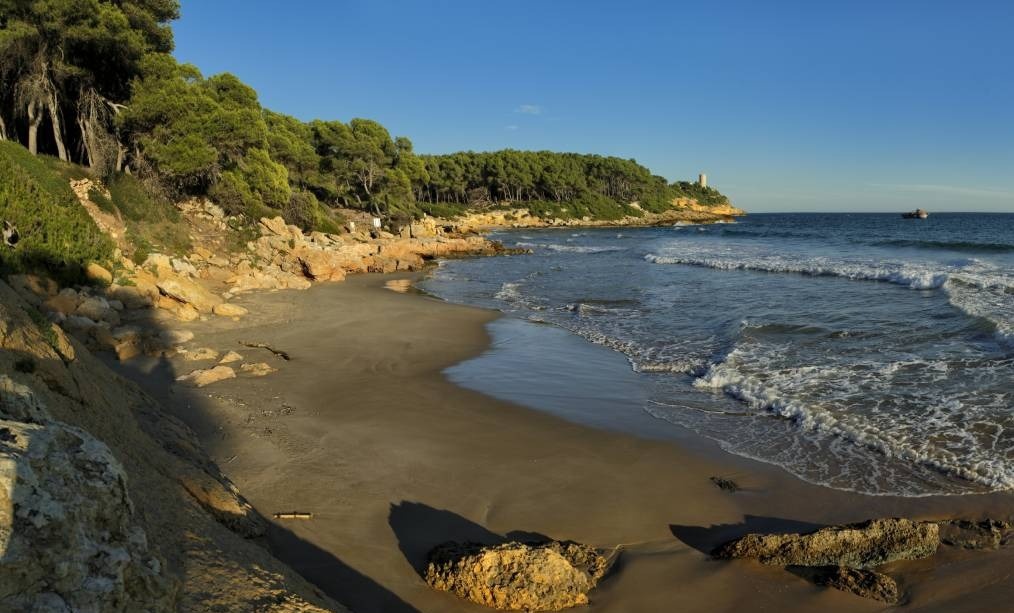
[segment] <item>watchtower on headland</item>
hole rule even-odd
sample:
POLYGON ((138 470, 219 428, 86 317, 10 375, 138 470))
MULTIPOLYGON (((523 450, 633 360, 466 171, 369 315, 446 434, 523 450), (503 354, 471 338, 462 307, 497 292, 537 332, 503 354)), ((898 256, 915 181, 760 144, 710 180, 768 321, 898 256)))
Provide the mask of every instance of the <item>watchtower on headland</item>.
POLYGON ((698 184, 702 187, 707 187, 707 175, 703 173, 699 174, 698 184))

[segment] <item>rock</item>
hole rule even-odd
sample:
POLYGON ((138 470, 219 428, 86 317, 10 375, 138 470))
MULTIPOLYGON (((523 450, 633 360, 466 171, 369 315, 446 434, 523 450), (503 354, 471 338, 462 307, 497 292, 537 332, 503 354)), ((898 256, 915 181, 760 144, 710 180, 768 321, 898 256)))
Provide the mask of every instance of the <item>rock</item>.
POLYGON ((716 476, 712 476, 708 478, 715 486, 724 491, 731 493, 737 492, 740 488, 736 482, 727 478, 716 476))
POLYGON ((226 317, 239 317, 248 314, 248 310, 241 306, 228 303, 223 303, 213 307, 213 314, 226 317))
POLYGON ((0 611, 172 611, 174 592, 161 561, 149 553, 145 532, 138 525, 128 496, 126 474, 107 446, 84 431, 51 419, 29 389, 0 376, 0 504, 0 542, 4 543, 0 566, 0 611), (22 407, 35 407, 35 412, 27 416, 22 407))
POLYGON ((197 269, 189 262, 183 259, 177 258, 173 258, 171 261, 172 270, 178 274, 192 276, 197 274, 197 269))
POLYGON ((302 249, 296 254, 304 275, 311 279, 319 281, 342 281, 345 277, 345 272, 341 265, 341 259, 335 252, 318 249, 302 249))
POLYGON ((259 222, 262 234, 272 234, 286 238, 289 238, 290 234, 283 218, 281 217, 276 217, 272 218, 261 218, 259 222))
POLYGON ((213 349, 205 347, 204 348, 200 348, 183 352, 183 358, 187 361, 204 361, 217 360, 219 356, 219 353, 213 349))
POLYGON ((44 406, 35 396, 27 386, 19 384, 6 375, 0 375, 0 418, 19 422, 39 424, 49 421, 50 417, 44 406))
POLYGON ((74 313, 81 301, 76 291, 72 289, 68 288, 61 291, 56 295, 48 299, 42 304, 42 308, 52 312, 56 312, 65 315, 70 315, 74 313))
POLYGON ((55 296, 58 290, 58 286, 53 280, 33 274, 20 274, 8 276, 8 281, 10 285, 21 297, 34 306, 37 306, 50 297, 55 296))
POLYGON ((227 364, 232 363, 243 360, 243 356, 237 352, 233 351, 228 351, 222 358, 219 363, 222 364, 227 364))
POLYGON ((941 541, 946 545, 968 549, 998 549, 1008 536, 1014 529, 1014 525, 1010 522, 987 519, 980 521, 954 520, 938 522, 941 541))
POLYGON ((194 338, 194 332, 187 330, 164 330, 159 335, 162 340, 168 345, 178 345, 188 342, 194 338))
POLYGON ((260 362, 262 363, 243 363, 240 367, 241 371, 252 376, 261 377, 277 371, 277 370, 266 363, 260 362))
POLYGON ((901 592, 895 580, 891 577, 885 574, 870 570, 858 569, 843 567, 818 567, 811 570, 809 577, 816 584, 833 588, 862 597, 878 600, 890 604, 898 604, 901 599, 901 592))
POLYGON ((153 253, 149 254, 142 265, 144 268, 153 269, 160 274, 164 271, 172 271, 172 261, 170 257, 166 255, 158 253, 153 253))
POLYGON ((193 306, 197 311, 205 313, 211 312, 214 307, 222 303, 222 299, 209 291, 197 282, 177 277, 168 277, 158 279, 157 286, 162 294, 180 302, 193 306))
POLYGON ((195 387, 202 387, 217 382, 228 379, 235 378, 235 372, 231 367, 219 365, 209 369, 200 369, 179 377, 175 381, 188 384, 195 387))
POLYGON ((104 285, 108 285, 112 283, 113 277, 111 272, 104 267, 96 263, 92 262, 85 266, 85 275, 90 281, 104 285))
POLYGON ((750 534, 720 546, 713 554, 716 558, 755 558, 764 564, 790 566, 846 566, 852 568, 872 568, 892 561, 924 558, 935 554, 940 542, 938 524, 918 522, 901 518, 871 520, 855 524, 827 527, 808 534, 750 534))
MULTIPOLYGON (((147 308, 152 305, 152 301, 150 297, 135 286, 123 286, 114 284, 107 289, 106 294, 111 298, 110 303, 112 305, 114 300, 119 302, 127 309, 134 309, 147 308)), ((152 288, 157 294, 157 287, 153 285, 152 288)))
POLYGON ((119 324, 120 320, 119 315, 104 298, 95 296, 84 299, 75 310, 75 314, 84 317, 97 321, 103 321, 115 326, 119 324))
POLYGON ((595 586, 607 570, 608 562, 601 553, 587 546, 568 542, 528 543, 512 542, 498 545, 447 543, 436 548, 431 553, 425 575, 426 582, 435 589, 448 592, 481 605, 502 610, 529 611, 555 611, 589 603, 587 593, 595 586))

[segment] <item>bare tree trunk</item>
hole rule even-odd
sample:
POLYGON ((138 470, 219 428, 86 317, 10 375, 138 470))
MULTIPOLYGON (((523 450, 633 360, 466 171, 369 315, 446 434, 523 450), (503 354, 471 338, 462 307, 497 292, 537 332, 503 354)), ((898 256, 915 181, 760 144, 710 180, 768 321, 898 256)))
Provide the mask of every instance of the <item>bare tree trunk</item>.
POLYGON ((48 99, 47 104, 52 125, 54 139, 56 143, 59 158, 63 161, 69 161, 66 148, 63 139, 63 133, 59 110, 55 94, 51 94, 48 99))
POLYGON ((116 172, 122 172, 123 170, 126 154, 126 148, 117 140, 117 150, 116 168, 115 166, 116 172))
POLYGON ((42 118, 38 108, 37 102, 32 101, 27 104, 28 126, 28 148, 31 154, 37 155, 38 151, 38 129, 42 118))
POLYGON ((2 115, 0 115, 0 140, 8 140, 7 130, 6 129, 6 125, 3 119, 2 115))

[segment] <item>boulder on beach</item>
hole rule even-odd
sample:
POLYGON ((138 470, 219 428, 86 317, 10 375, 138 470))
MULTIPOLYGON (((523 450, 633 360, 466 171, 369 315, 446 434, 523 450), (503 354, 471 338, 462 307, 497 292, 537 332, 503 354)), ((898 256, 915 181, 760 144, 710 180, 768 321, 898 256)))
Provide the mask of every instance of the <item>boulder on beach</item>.
POLYGON ((556 611, 589 603, 587 593, 597 584, 608 568, 609 561, 599 550, 578 543, 550 541, 543 543, 512 542, 496 545, 484 545, 473 543, 446 543, 435 548, 430 554, 424 580, 435 589, 449 592, 478 604, 496 609, 518 611, 556 611))
POLYGON ((765 564, 789 566, 842 566, 862 569, 875 567, 892 561, 924 558, 934 554, 941 542, 937 523, 916 521, 901 518, 871 520, 854 524, 827 527, 808 534, 750 534, 720 546, 713 555, 718 558, 754 558, 765 564))

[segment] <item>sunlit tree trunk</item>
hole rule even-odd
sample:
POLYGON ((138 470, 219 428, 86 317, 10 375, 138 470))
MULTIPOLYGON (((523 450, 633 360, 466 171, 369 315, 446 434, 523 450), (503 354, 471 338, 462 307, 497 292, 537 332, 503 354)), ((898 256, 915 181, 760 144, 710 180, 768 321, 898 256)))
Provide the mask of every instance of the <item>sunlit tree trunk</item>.
POLYGON ((56 96, 51 93, 48 99, 47 104, 52 125, 54 139, 56 143, 59 158, 63 161, 69 161, 69 159, 63 139, 63 133, 59 110, 56 96))
POLYGON ((2 115, 0 115, 0 140, 8 140, 6 125, 3 119, 2 115))
POLYGON ((36 155, 38 152, 38 129, 42 119, 41 113, 39 112, 38 103, 35 101, 30 101, 27 105, 28 129, 28 148, 31 154, 36 155))

